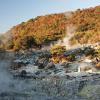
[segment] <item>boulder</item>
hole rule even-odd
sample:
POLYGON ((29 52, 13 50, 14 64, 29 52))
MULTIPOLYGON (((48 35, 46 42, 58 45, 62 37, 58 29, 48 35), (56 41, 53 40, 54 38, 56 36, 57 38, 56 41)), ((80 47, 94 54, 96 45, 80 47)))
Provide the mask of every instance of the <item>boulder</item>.
POLYGON ((16 70, 17 70, 22 67, 27 65, 22 62, 12 62, 11 69, 16 70))
POLYGON ((92 72, 96 71, 95 66, 91 65, 93 64, 87 63, 81 63, 78 68, 78 72, 92 72))
POLYGON ((55 68, 55 64, 51 61, 52 62, 49 62, 45 68, 47 69, 51 69, 55 68))
POLYGON ((40 58, 42 59, 39 58, 35 63, 35 65, 37 65, 39 69, 42 69, 46 67, 48 63, 48 59, 46 58, 40 58))
POLYGON ((20 74, 21 77, 26 77, 27 73, 26 70, 22 70, 20 74))
POLYGON ((38 65, 38 69, 44 69, 46 67, 42 64, 44 63, 39 63, 38 65))

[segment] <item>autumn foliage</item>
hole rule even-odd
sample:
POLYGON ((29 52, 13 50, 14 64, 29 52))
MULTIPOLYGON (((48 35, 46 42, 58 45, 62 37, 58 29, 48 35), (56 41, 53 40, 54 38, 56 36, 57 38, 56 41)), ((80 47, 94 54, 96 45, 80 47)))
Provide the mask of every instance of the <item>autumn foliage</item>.
POLYGON ((100 10, 100 6, 97 6, 93 8, 83 9, 82 10, 78 9, 77 11, 71 12, 67 12, 69 13, 68 15, 66 11, 66 13, 54 14, 42 16, 37 16, 39 17, 33 18, 31 19, 26 22, 22 22, 22 23, 10 29, 10 32, 12 37, 12 41, 13 47, 12 45, 10 46, 14 49, 26 49, 34 47, 41 47, 43 45, 47 45, 52 42, 55 41, 59 40, 57 39, 62 39, 66 34, 67 30, 67 26, 71 25, 70 24, 76 27, 77 28, 75 33, 74 37, 71 38, 70 43, 74 45, 74 44, 78 43, 82 44, 87 43, 91 43, 100 42, 100 10))

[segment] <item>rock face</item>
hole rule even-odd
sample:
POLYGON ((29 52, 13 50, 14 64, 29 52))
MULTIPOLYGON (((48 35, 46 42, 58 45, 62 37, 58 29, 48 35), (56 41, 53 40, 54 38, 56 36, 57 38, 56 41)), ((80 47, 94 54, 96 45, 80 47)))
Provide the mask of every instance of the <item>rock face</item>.
POLYGON ((22 70, 21 73, 21 77, 26 77, 27 73, 25 70, 22 70))
POLYGON ((52 61, 48 63, 46 67, 46 69, 54 69, 55 67, 55 65, 52 61))
MULTIPOLYGON (((59 63, 55 64, 51 59, 51 55, 49 51, 45 50, 40 50, 32 52, 17 53, 15 57, 16 57, 14 61, 14 64, 12 65, 12 69, 16 70, 16 71, 18 75, 17 76, 19 76, 22 70, 26 70, 27 74, 28 73, 33 77, 38 78, 42 78, 53 75, 57 75, 62 76, 66 75, 66 73, 77 72, 96 72, 100 70, 95 67, 97 67, 94 61, 94 58, 92 57, 94 53, 94 48, 90 46, 82 46, 82 47, 69 50, 68 49, 65 53, 64 51, 64 57, 70 57, 72 58, 74 54, 74 60, 69 60, 68 62, 68 60, 63 62, 59 61, 59 63)), ((15 77, 16 76, 16 74, 14 70, 15 77)))
POLYGON ((0 72, 1 70, 0 77, 3 74, 2 78, 5 75, 4 79, 0 79, 0 100, 47 100, 94 100, 99 100, 100 98, 100 78, 99 69, 98 72, 96 70, 91 73, 89 72, 94 68, 95 68, 94 58, 91 58, 90 60, 90 56, 88 57, 87 55, 91 55, 88 53, 91 51, 90 47, 85 47, 87 48, 79 48, 70 50, 65 52, 64 54, 65 56, 69 56, 70 54, 74 54, 75 56, 75 60, 73 61, 69 61, 57 63, 56 64, 48 59, 51 57, 49 51, 38 51, 23 53, 16 53, 13 59, 13 61, 12 63, 12 59, 8 59, 12 64, 13 65, 9 64, 9 66, 5 65, 4 61, 5 62, 10 62, 6 60, 4 60, 10 57, 9 54, 5 54, 8 55, 2 58, 4 59, 1 58, 3 60, 0 60, 0 72), (6 69, 10 67, 10 71, 6 69), (80 72, 78 72, 78 70, 80 67, 80 72), (4 73, 2 73, 2 69, 4 73))
POLYGON ((78 72, 95 72, 96 71, 96 67, 95 69, 94 64, 86 62, 84 62, 80 64, 78 68, 78 72))
POLYGON ((25 79, 21 81, 20 79, 18 86, 16 83, 15 85, 17 86, 11 87, 12 88, 8 91, 4 91, 1 93, 0 94, 0 99, 3 100, 21 100, 39 100, 41 97, 41 100, 73 100, 88 100, 92 98, 92 100, 99 100, 100 98, 100 74, 96 74, 80 73, 68 73, 70 74, 66 74, 66 76, 58 77, 60 76, 50 76, 41 80, 42 79, 34 79, 30 80, 30 79, 27 80, 25 79), (18 87, 17 89, 15 88, 19 86, 21 86, 20 90, 18 87), (13 92, 12 90, 13 88, 13 92), (22 83, 24 84, 21 84, 22 83))

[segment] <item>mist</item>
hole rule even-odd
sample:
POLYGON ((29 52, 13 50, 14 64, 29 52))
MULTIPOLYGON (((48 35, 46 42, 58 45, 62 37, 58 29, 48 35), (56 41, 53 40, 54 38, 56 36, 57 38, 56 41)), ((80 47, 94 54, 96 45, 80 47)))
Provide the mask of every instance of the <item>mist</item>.
POLYGON ((61 40, 59 40, 57 41, 57 45, 61 45, 66 47, 66 50, 69 49, 73 48, 72 47, 69 42, 70 40, 74 35, 76 29, 77 28, 72 25, 69 25, 66 29, 66 33, 65 37, 61 40))
POLYGON ((15 91, 19 92, 17 91, 21 92, 24 88, 25 89, 26 86, 27 88, 28 84, 24 81, 26 80, 22 81, 24 80, 14 79, 14 78, 12 74, 11 75, 11 71, 10 67, 12 64, 12 62, 14 58, 14 54, 12 53, 0 53, 0 94, 4 92, 6 92, 11 93, 9 92, 13 93, 11 92, 17 92, 15 91))

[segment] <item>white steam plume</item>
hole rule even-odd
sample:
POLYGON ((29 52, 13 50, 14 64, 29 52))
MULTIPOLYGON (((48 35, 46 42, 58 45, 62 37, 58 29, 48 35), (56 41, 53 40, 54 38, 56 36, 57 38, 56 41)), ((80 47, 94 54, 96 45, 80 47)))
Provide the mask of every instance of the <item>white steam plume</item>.
MULTIPOLYGON (((53 44, 51 44, 51 46, 56 45, 54 44, 65 46, 67 50, 68 49, 72 48, 72 47, 69 42, 72 37, 73 37, 76 30, 76 27, 72 24, 70 24, 66 26, 66 30, 65 37, 61 40, 59 40, 53 44)), ((72 12, 66 12, 64 13, 66 18, 67 18, 67 20, 71 18, 72 18, 72 12)))
POLYGON ((66 29, 66 33, 65 37, 61 40, 58 40, 56 44, 59 45, 65 46, 67 48, 65 49, 70 49, 72 47, 69 42, 70 40, 74 35, 76 29, 77 28, 72 25, 69 25, 66 29))

